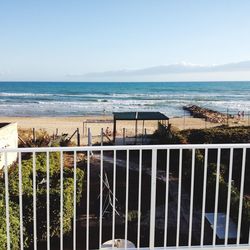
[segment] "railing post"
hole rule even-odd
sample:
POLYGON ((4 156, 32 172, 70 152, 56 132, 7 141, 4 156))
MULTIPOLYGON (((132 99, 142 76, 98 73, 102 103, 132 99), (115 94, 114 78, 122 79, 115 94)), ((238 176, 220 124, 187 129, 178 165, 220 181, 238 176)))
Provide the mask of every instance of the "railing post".
POLYGON ((203 246, 204 244, 204 238, 205 220, 206 202, 206 198, 207 180, 207 176, 208 158, 208 148, 205 148, 204 165, 203 185, 202 205, 202 210, 201 227, 201 233, 200 246, 203 246))
POLYGON ((23 250, 24 246, 23 242, 23 204, 22 197, 23 193, 22 188, 22 159, 21 152, 19 152, 18 155, 18 164, 19 180, 19 207, 20 223, 20 250, 23 250))
POLYGON ((87 155, 87 200, 86 217, 87 217, 86 224, 86 250, 90 249, 89 248, 89 213, 90 207, 89 209, 90 197, 90 153, 88 150, 87 155))
POLYGON ((169 193, 169 171, 170 155, 170 149, 167 149, 167 153, 166 166, 166 187, 165 204, 165 217, 164 234, 164 248, 168 247, 167 246, 168 223, 168 209, 169 193))
POLYGON ((232 177, 233 159, 233 152, 234 154, 233 148, 230 148, 230 156, 229 169, 228 186, 227 203, 226 217, 225 234, 225 238, 224 245, 228 245, 228 241, 229 227, 230 209, 231 202, 231 198, 232 182, 232 177))
POLYGON ((5 197, 6 215, 6 229, 7 245, 7 249, 10 250, 10 223, 9 206, 9 191, 8 170, 8 166, 7 153, 6 151, 4 155, 5 161, 4 169, 5 181, 5 197))
POLYGON ((49 151, 47 151, 46 170, 46 180, 47 196, 46 194, 47 202, 47 249, 50 250, 50 158, 49 151))
POLYGON ((248 245, 250 245, 250 225, 249 227, 249 234, 248 241, 248 245))
POLYGON ((125 206, 125 249, 127 249, 127 243, 128 227, 128 210, 129 194, 129 166, 130 160, 129 155, 130 151, 128 150, 127 149, 126 165, 126 189, 125 206))
POLYGON ((184 149, 180 148, 179 155, 179 170, 178 187, 178 196, 177 213, 177 222, 176 239, 176 247, 179 247, 180 228, 180 224, 181 208, 181 199, 182 183, 182 164, 183 150, 184 149))
POLYGON ((113 202, 112 206, 113 204, 112 217, 112 248, 114 248, 115 234, 115 224, 116 208, 116 150, 114 150, 114 154, 113 169, 113 202))
POLYGON ((73 250, 77 249, 76 248, 76 193, 77 195, 76 186, 77 182, 76 167, 77 157, 77 153, 78 152, 74 151, 74 185, 73 202, 73 212, 74 210, 73 215, 73 250))
POLYGON ((60 250, 63 250, 63 202, 64 204, 63 200, 64 196, 63 198, 63 174, 64 168, 63 163, 64 165, 63 160, 63 151, 61 151, 60 154, 60 250))
POLYGON ((138 187, 139 185, 138 190, 138 217, 137 234, 137 248, 140 248, 140 232, 141 216, 141 194, 142 178, 142 151, 140 148, 139 155, 139 180, 138 187))
POLYGON ((191 247, 192 243, 192 230, 193 214, 193 210, 194 188, 195 166, 195 150, 193 147, 192 152, 192 158, 191 175, 191 182, 190 199, 190 206, 189 223, 189 231, 188 246, 191 247))
POLYGON ((154 248, 155 234, 155 219, 156 201, 156 182, 157 164, 157 149, 155 148, 153 149, 152 150, 152 164, 151 183, 151 199, 150 218, 150 232, 149 247, 150 249, 154 248))
POLYGON ((215 196, 215 200, 214 217, 213 234, 213 246, 216 246, 217 228, 218 212, 219 194, 220 177, 220 173, 221 155, 221 148, 218 148, 217 153, 217 162, 216 179, 215 196))
POLYGON ((242 212, 243 200, 245 179, 245 175, 246 159, 246 148, 243 148, 242 158, 242 162, 241 179, 240 190, 239 207, 238 216, 237 233, 237 238, 236 243, 239 247, 240 244, 241 225, 242 223, 242 212))
POLYGON ((102 245, 102 220, 103 210, 102 212, 103 208, 103 150, 101 150, 100 167, 100 202, 99 219, 99 249, 101 249, 102 245))
POLYGON ((34 243, 34 250, 38 249, 37 248, 37 213, 36 196, 36 188, 37 190, 36 181, 36 155, 34 151, 33 154, 33 223, 34 231, 33 235, 34 243))

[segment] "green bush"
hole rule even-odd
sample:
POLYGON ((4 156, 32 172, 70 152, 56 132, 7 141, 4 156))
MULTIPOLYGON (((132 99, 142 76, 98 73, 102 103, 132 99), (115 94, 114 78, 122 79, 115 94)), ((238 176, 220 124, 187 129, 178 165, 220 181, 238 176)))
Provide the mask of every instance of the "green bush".
POLYGON ((180 133, 181 132, 177 130, 171 127, 171 126, 167 129, 166 127, 159 123, 158 130, 155 131, 154 136, 158 141, 159 144, 183 144, 187 143, 186 141, 186 137, 180 133))
MULTIPOLYGON (((187 143, 194 144, 227 143, 250 143, 250 127, 228 127, 222 126, 220 127, 205 129, 195 129, 180 131, 172 131, 161 135, 161 142, 167 144, 173 144, 187 143)), ((241 180, 242 156, 243 152, 242 149, 234 149, 233 162, 233 174, 234 184, 232 184, 231 197, 231 207, 230 216, 237 224, 240 195, 239 193, 241 180)), ((217 160, 217 150, 210 149, 208 154, 207 185, 207 198, 206 209, 209 211, 213 211, 214 207, 216 180, 217 160)), ((226 211, 227 201, 228 179, 230 151, 227 149, 222 149, 221 152, 220 177, 219 182, 219 211, 226 211)), ((195 161, 195 188, 194 192, 195 202, 197 206, 201 206, 202 197, 204 169, 204 150, 196 150, 195 161)), ((186 191, 189 191, 191 175, 191 161, 192 157, 191 150, 183 150, 183 180, 185 184, 186 191)), ((242 233, 248 233, 250 221, 250 200, 244 197, 243 201, 242 218, 242 233)), ((178 177, 178 168, 179 150, 171 150, 170 166, 173 173, 178 177)), ((244 192, 249 194, 250 190, 250 186, 248 181, 250 177, 250 169, 246 167, 245 172, 245 183, 244 192)), ((249 166, 250 160, 250 152, 249 148, 246 152, 246 166, 249 166)))
MULTIPOLYGON (((24 239, 26 247, 33 243, 33 160, 31 156, 26 160, 22 160, 22 164, 23 214, 24 239)), ((36 153, 36 171, 37 197, 36 201, 37 205, 37 234, 38 241, 46 240, 47 234, 46 230, 47 226, 46 201, 47 190, 46 175, 46 153, 36 153)), ((60 235, 60 153, 58 152, 51 153, 49 158, 50 168, 49 172, 50 178, 50 237, 56 237, 60 235)), ((18 165, 16 164, 9 168, 9 194, 10 198, 11 232, 14 231, 11 235, 12 249, 19 249, 18 245, 19 243, 19 186, 18 165)), ((71 220, 73 216, 73 202, 74 180, 74 173, 72 168, 64 167, 63 175, 63 210, 64 216, 63 221, 64 233, 67 233, 71 231, 71 220)), ((79 203, 81 197, 84 174, 83 171, 77 168, 76 177, 77 175, 77 203, 79 203)), ((5 223, 1 223, 0 230, 0 249, 5 249, 4 245, 6 244, 6 232, 5 223)), ((5 207, 3 194, 5 193, 2 187, 0 199, 0 215, 3 222, 5 221, 5 207)), ((3 177, 0 181, 0 185, 4 187, 4 180, 3 177)))
POLYGON ((250 127, 228 127, 223 126, 219 127, 204 129, 194 129, 186 130, 179 132, 183 137, 185 137, 188 142, 189 143, 193 144, 214 143, 246 143, 250 142, 250 127))
MULTIPOLYGON (((10 219, 10 231, 11 245, 11 249, 19 249, 19 236, 20 232, 19 225, 19 207, 16 203, 12 202, 9 203, 10 219)), ((0 217, 1 221, 0 226, 0 249, 7 249, 7 244, 6 225, 6 217, 5 200, 4 193, 5 195, 5 190, 2 185, 3 184, 1 181, 0 196, 0 217)))

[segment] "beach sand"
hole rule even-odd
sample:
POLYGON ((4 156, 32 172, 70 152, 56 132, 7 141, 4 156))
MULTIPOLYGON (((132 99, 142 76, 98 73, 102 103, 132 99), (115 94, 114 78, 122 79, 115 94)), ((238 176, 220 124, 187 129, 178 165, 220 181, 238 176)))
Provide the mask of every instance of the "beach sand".
MULTIPOLYGON (((51 135, 58 133, 59 135, 65 133, 69 135, 69 136, 73 134, 77 128, 79 128, 81 140, 81 144, 86 145, 87 141, 87 134, 88 128, 91 128, 91 131, 93 138, 100 139, 101 127, 105 131, 108 126, 111 132, 113 129, 113 121, 112 123, 113 116, 92 116, 70 117, 0 117, 0 122, 17 122, 18 126, 18 129, 30 129, 35 128, 36 130, 43 129, 47 131, 51 135)), ((214 127, 222 124, 207 122, 203 119, 188 117, 180 117, 178 118, 170 118, 169 123, 174 127, 181 130, 186 129, 200 129, 214 127)), ((122 136, 123 132, 123 128, 126 128, 126 136, 133 136, 135 133, 135 121, 117 121, 117 136, 122 136)), ((148 134, 152 134, 157 128, 157 121, 145 121, 144 125, 148 134)), ((142 121, 138 121, 138 134, 141 134, 143 129, 142 121)), ((241 121, 242 125, 247 122, 241 121)))

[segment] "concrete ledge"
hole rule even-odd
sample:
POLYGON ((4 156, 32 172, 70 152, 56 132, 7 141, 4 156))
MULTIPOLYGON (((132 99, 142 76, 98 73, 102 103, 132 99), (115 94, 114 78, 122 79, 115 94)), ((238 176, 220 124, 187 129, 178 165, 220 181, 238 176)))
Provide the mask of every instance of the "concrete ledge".
MULTIPOLYGON (((17 148, 18 148, 18 136, 17 123, 0 123, 0 149, 17 148)), ((0 153, 0 170, 4 166, 7 161, 7 165, 11 165, 17 158, 17 152, 9 152, 11 153, 7 153, 7 159, 5 159, 5 155, 4 153, 0 153)))

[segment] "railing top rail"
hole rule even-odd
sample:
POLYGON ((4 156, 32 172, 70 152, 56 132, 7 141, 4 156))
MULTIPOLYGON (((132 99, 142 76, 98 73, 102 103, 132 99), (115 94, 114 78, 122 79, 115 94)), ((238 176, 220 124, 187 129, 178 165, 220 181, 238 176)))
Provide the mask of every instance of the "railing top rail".
POLYGON ((0 153, 7 152, 58 152, 62 151, 66 152, 81 151, 98 151, 129 150, 141 150, 139 149, 145 150, 160 149, 158 150, 171 149, 216 149, 221 148, 219 149, 241 148, 239 149, 246 148, 250 148, 250 143, 234 144, 229 143, 227 144, 175 144, 153 145, 123 145, 101 146, 94 146, 60 147, 43 147, 21 148, 2 148, 0 149, 0 153))

